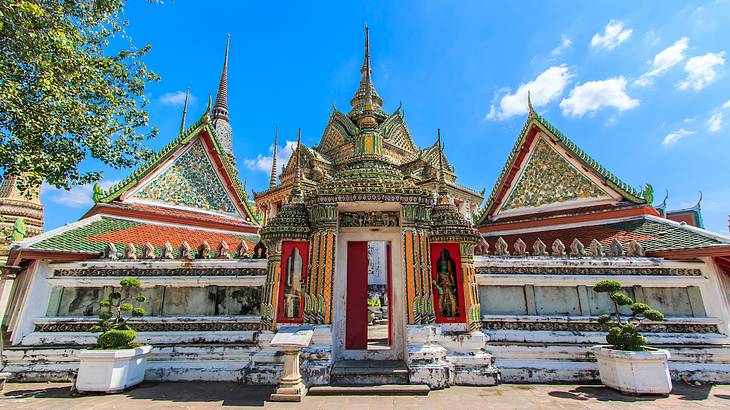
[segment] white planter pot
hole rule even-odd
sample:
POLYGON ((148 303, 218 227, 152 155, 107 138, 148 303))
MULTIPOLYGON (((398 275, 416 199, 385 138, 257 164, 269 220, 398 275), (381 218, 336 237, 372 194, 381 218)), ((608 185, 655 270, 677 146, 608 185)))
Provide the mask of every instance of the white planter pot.
POLYGON ((147 358, 152 347, 148 345, 132 349, 112 350, 81 350, 78 355, 80 362, 76 383, 77 390, 81 392, 100 392, 115 393, 140 383, 144 380, 147 358))
POLYGON ((624 351, 612 349, 609 345, 593 346, 593 351, 597 359, 602 383, 607 386, 623 392, 638 394, 667 394, 673 389, 668 366, 669 352, 665 350, 648 348, 648 351, 624 351))

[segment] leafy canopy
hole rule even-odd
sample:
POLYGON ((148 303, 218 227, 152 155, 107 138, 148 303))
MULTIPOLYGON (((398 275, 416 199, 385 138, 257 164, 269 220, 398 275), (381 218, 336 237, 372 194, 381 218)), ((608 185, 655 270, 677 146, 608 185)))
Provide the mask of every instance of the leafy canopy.
POLYGON ((56 187, 69 189, 72 185, 90 183, 101 179, 101 172, 78 170, 81 161, 89 157, 115 168, 129 167, 150 154, 143 142, 157 134, 157 130, 148 128, 147 100, 144 95, 146 83, 159 80, 158 76, 147 68, 140 58, 150 50, 150 44, 137 49, 125 32, 127 21, 122 17, 126 0, 2 0, 0 4, 0 166, 6 174, 20 176, 18 186, 25 191, 45 181, 56 187))

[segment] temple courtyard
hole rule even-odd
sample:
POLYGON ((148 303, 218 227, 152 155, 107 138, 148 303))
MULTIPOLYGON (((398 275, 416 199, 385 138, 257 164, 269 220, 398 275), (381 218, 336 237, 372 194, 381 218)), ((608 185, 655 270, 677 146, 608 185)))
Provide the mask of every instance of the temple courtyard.
POLYGON ((541 408, 560 409, 590 408, 594 410, 636 408, 644 409, 691 408, 717 409, 730 407, 730 385, 693 385, 677 383, 669 396, 636 396, 624 395, 600 385, 558 385, 506 384, 490 387, 476 387, 456 386, 448 389, 432 391, 426 396, 384 396, 372 395, 350 396, 308 396, 300 403, 275 403, 267 401, 273 390, 273 386, 246 386, 236 383, 202 383, 198 382, 158 383, 146 382, 138 387, 116 395, 77 395, 71 392, 69 383, 8 383, 2 393, 0 408, 17 409, 151 409, 155 408, 176 409, 220 408, 315 409, 374 409, 378 410, 395 409, 447 409, 456 410, 479 409, 537 409, 541 408))

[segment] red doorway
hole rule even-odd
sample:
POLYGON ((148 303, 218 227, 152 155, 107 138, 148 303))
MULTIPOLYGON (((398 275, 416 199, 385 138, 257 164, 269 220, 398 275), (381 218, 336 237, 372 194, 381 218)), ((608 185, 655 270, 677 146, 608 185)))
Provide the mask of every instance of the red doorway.
POLYGON ((347 241, 347 273, 345 327, 345 348, 349 350, 381 350, 390 348, 392 341, 391 281, 392 261, 390 241, 347 241), (369 249, 372 245, 374 258, 373 262, 369 260, 369 249))

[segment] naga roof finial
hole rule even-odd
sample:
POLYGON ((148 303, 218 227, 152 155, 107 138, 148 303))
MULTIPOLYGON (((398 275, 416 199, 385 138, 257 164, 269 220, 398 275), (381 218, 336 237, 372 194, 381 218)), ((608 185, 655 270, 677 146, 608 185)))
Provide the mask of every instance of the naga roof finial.
POLYGON ((694 209, 700 210, 701 208, 701 202, 703 198, 703 196, 702 191, 699 191, 699 198, 695 206, 694 205, 694 209))
POLYGON ((528 117, 531 118, 533 117, 535 113, 531 100, 531 94, 529 90, 528 90, 527 94, 528 112, 528 117))
POLYGON ((180 131, 181 135, 184 132, 185 128, 186 117, 187 111, 188 100, 190 92, 190 88, 189 85, 186 89, 186 91, 183 109, 180 131))
POLYGON ((277 159, 278 137, 278 126, 276 126, 275 131, 275 137, 273 149, 272 166, 269 184, 269 188, 272 189, 276 187, 277 177, 277 159))
POLYGON ((212 103, 212 93, 209 93, 208 104, 207 104, 205 113, 208 115, 212 114, 211 113, 212 103))

